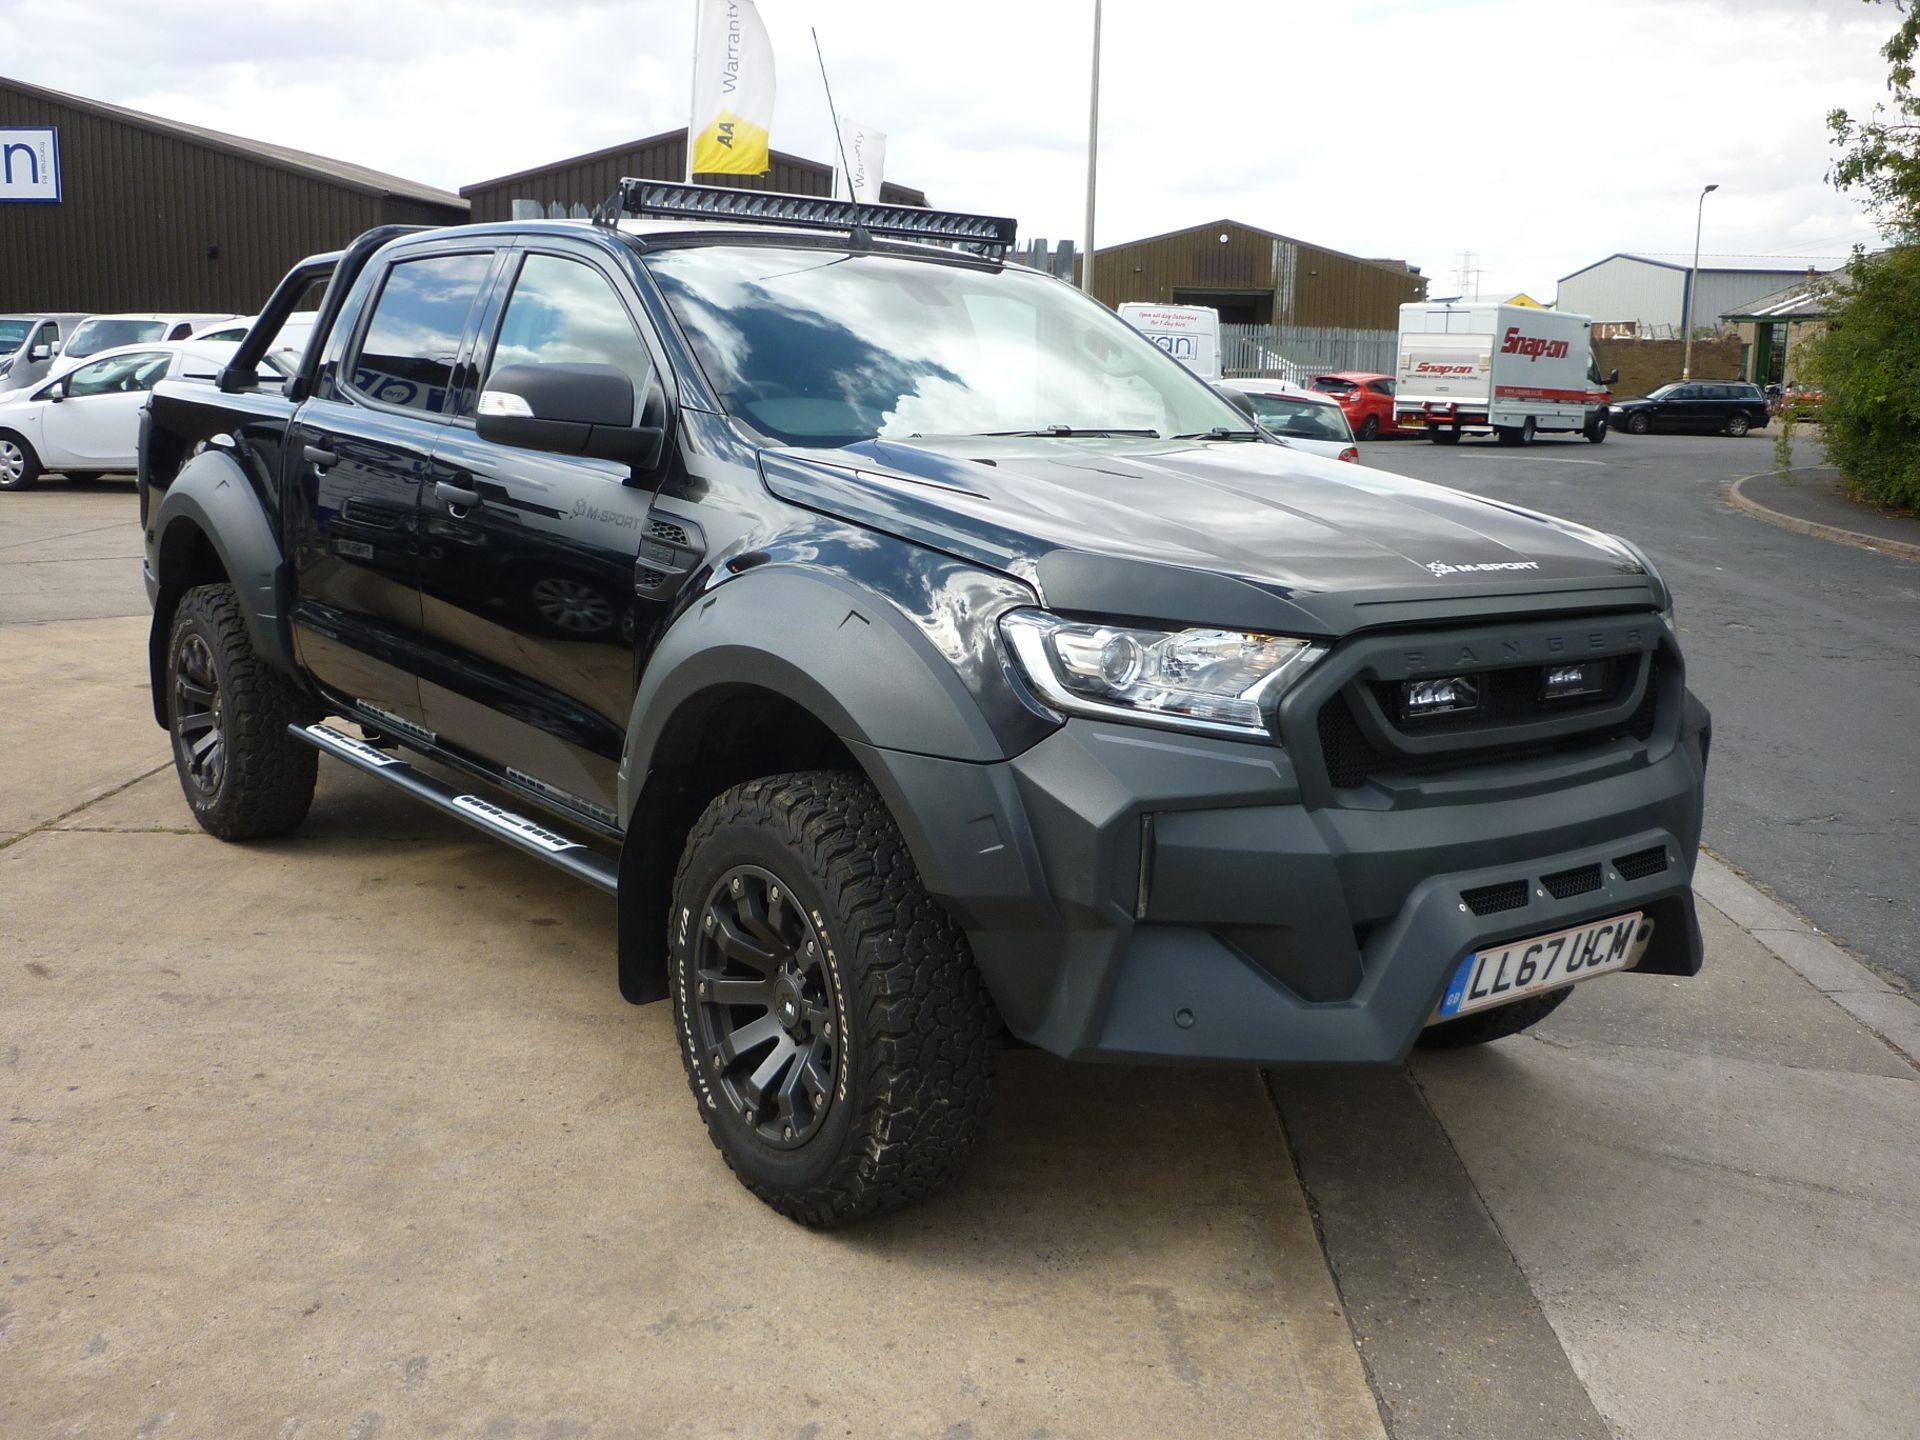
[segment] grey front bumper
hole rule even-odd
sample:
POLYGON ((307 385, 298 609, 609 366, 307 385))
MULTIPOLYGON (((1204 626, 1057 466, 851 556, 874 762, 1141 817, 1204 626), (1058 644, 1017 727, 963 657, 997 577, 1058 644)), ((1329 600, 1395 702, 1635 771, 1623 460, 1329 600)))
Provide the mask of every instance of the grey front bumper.
POLYGON ((985 766, 855 747, 899 820, 929 886, 965 928, 1003 1018, 1014 1034, 1063 1057, 1277 1064, 1396 1063, 1410 1050, 1461 957, 1478 948, 1636 909, 1655 920, 1654 939, 1637 970, 1695 974, 1702 956, 1690 885, 1700 833, 1708 718, 1689 694, 1677 723, 1656 744, 1568 761, 1513 760, 1471 787, 1453 779, 1415 808, 1343 808, 1303 794, 1287 750, 1076 720, 1013 761, 985 766))

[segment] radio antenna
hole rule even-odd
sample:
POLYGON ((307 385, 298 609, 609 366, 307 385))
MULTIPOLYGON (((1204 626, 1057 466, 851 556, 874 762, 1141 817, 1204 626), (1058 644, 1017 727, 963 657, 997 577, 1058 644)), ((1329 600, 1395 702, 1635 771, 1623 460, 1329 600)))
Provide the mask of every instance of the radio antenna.
POLYGON ((810 32, 812 36, 821 73, 837 147, 842 162, 841 173, 845 176, 849 191, 848 200, 857 199, 853 192, 853 179, 844 144, 844 138, 840 128, 816 28, 810 26, 810 32))

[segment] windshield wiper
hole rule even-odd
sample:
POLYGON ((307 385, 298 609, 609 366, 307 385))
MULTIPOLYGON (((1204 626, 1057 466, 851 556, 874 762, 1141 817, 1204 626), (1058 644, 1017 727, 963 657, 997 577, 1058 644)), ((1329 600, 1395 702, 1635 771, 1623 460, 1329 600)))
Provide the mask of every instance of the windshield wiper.
POLYGON ((974 438, 1025 438, 1130 436, 1159 439, 1159 432, 1153 429, 1100 427, 1084 428, 1061 425, 1051 425, 1039 429, 992 432, 977 432, 974 438))
POLYGON ((1260 438, 1260 432, 1256 430, 1234 430, 1224 427, 1215 427, 1207 431, 1178 434, 1172 438, 1183 440, 1199 439, 1220 440, 1254 440, 1260 438))

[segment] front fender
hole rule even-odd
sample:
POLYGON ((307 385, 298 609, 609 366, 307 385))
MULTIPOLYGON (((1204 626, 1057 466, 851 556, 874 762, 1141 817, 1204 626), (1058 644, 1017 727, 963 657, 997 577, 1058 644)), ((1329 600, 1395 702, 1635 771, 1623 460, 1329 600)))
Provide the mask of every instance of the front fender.
POLYGON ((1025 705, 1003 673, 990 631, 1000 610, 1032 601, 1031 592, 1009 580, 942 557, 928 557, 929 568, 916 576, 921 597, 914 616, 887 597, 845 576, 797 566, 767 565, 723 583, 689 607, 654 650, 636 696, 620 778, 621 813, 627 816, 655 763, 660 740, 683 707, 714 691, 744 685, 773 691, 804 707, 843 740, 877 748, 979 762, 1004 759, 1037 742, 1056 723, 1025 705))

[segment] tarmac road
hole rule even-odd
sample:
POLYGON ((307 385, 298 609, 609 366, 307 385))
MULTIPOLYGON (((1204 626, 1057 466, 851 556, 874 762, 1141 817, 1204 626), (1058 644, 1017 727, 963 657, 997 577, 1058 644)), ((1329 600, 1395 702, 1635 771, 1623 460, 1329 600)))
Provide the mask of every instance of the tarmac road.
MULTIPOLYGON (((1364 463, 1570 518, 1630 538, 1651 556, 1674 591, 1691 684, 1714 712, 1706 844, 1864 959, 1920 988, 1920 640, 1920 564, 1778 529, 1735 510, 1720 497, 1729 480, 1775 468, 1771 437, 1629 436, 1615 432, 1601 446, 1555 435, 1524 449, 1479 440, 1445 448, 1412 438, 1363 446, 1364 463)), ((1816 446, 1802 441, 1802 464, 1822 463, 1816 446)))

